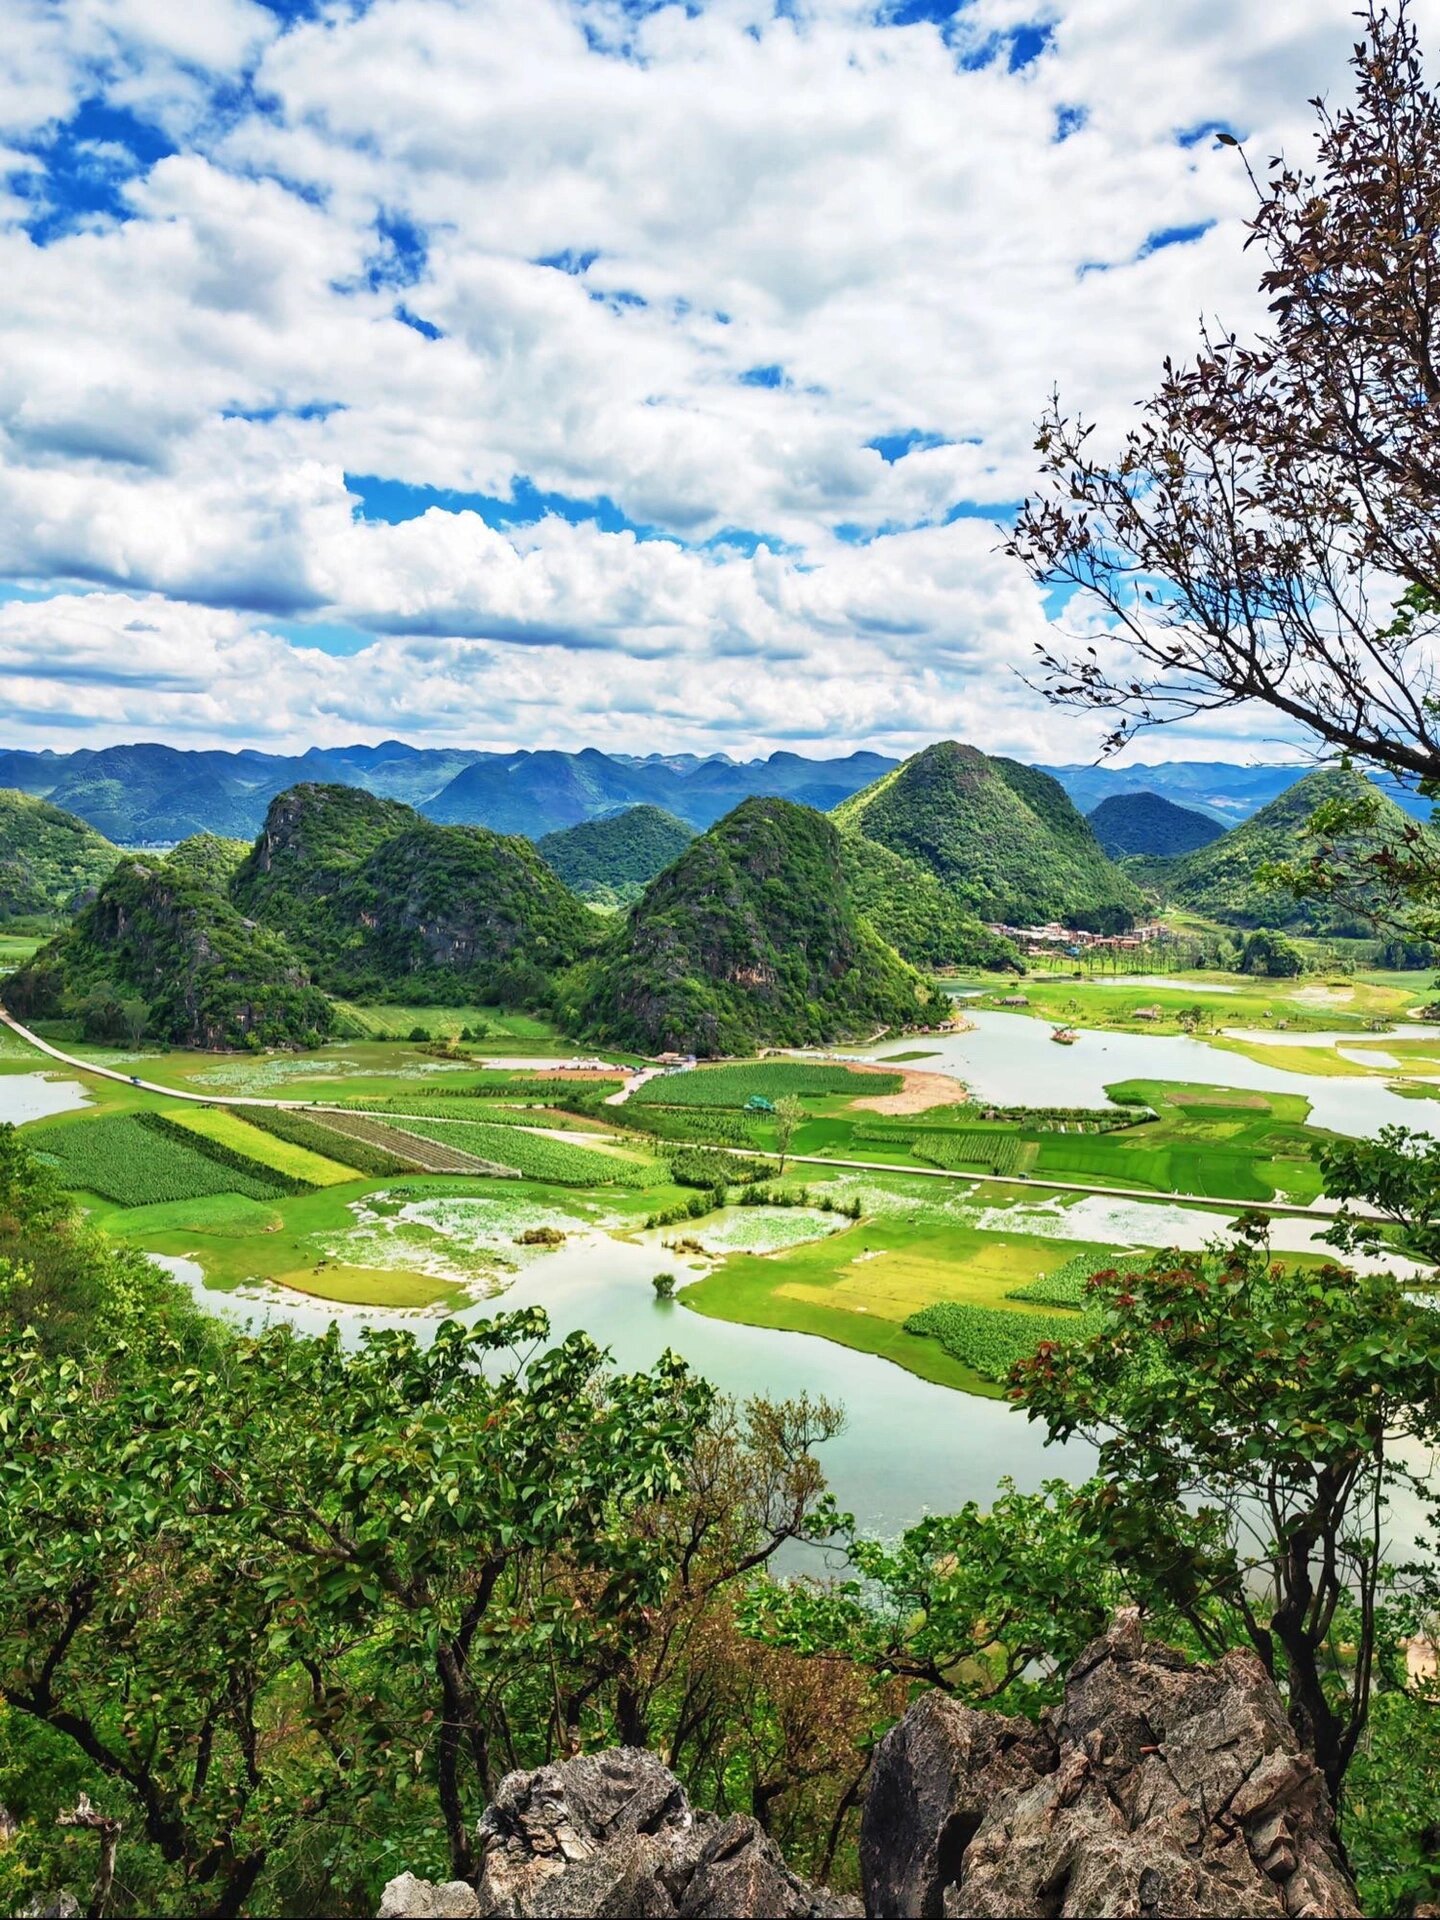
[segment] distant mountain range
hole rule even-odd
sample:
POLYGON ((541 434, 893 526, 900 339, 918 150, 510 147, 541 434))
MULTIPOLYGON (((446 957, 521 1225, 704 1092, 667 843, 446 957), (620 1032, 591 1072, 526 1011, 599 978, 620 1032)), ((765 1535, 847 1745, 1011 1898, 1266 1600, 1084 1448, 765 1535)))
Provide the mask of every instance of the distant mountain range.
MULTIPOLYGON (((898 766, 898 760, 866 751, 826 760, 785 752, 739 763, 722 754, 629 755, 545 750, 502 752, 422 748, 390 740, 375 746, 347 746, 281 756, 253 750, 185 750, 152 742, 64 752, 0 750, 0 786, 47 800, 124 846, 169 845, 201 832, 254 840, 276 795, 301 782, 342 784, 409 805, 442 824, 481 825, 535 839, 639 804, 660 807, 698 831, 707 828, 749 796, 780 797, 827 813, 898 766)), ((1305 765, 1248 767, 1216 762, 1178 762, 1129 768, 1063 765, 1046 767, 1084 814, 1114 795, 1152 792, 1231 827, 1248 818, 1309 770, 1305 765)), ((1428 804, 1391 788, 1394 797, 1416 817, 1428 817, 1428 804)))

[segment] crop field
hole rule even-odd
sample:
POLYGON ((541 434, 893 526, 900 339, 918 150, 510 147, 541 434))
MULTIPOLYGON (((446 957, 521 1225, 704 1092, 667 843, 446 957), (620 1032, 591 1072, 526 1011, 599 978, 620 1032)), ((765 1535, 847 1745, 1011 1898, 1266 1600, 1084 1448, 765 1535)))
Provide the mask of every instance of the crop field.
POLYGON ((167 1109, 168 1117, 202 1139, 235 1152, 290 1179, 314 1188, 341 1184, 356 1179, 355 1170, 291 1140, 281 1138, 226 1109, 205 1107, 182 1108, 167 1109))
POLYGON ((1091 1305, 1092 1297, 1088 1290, 1088 1281, 1093 1274, 1110 1266, 1121 1273, 1145 1269, 1149 1262, 1151 1255, 1119 1255, 1110 1260, 1098 1260, 1094 1253, 1076 1256, 1054 1271, 1010 1292, 1007 1297, 1013 1300, 1042 1306, 1083 1309, 1091 1305))
POLYGON ((346 1110, 378 1113, 402 1123, 411 1117, 445 1121, 471 1120, 484 1125, 531 1127, 541 1125, 572 1129, 592 1129, 603 1122, 575 1116, 557 1109, 537 1105, 510 1106, 499 1100, 478 1098, 467 1101, 464 1089, 457 1089, 453 1097, 414 1097, 398 1094, 375 1098, 337 1100, 333 1105, 346 1110))
POLYGON ((50 1128, 35 1135, 35 1147, 55 1158, 65 1185, 132 1207, 195 1199, 229 1192, 257 1200, 273 1200, 278 1192, 277 1183, 256 1166, 252 1174, 220 1163, 203 1152, 199 1139, 193 1149, 169 1133, 152 1130, 139 1115, 117 1114, 50 1128))
POLYGON ((899 1092, 904 1077, 893 1072, 866 1072, 834 1064, 793 1061, 762 1061, 751 1066, 729 1065, 665 1075, 648 1082, 632 1096, 632 1102, 646 1105, 742 1108, 753 1095, 774 1101, 784 1096, 813 1097, 832 1095, 869 1096, 899 1092))
POLYGON ((944 1301, 921 1310, 906 1320, 905 1331, 934 1337, 953 1358, 991 1384, 1003 1385, 1016 1362, 1029 1357, 1043 1341, 1063 1341, 1084 1333, 1097 1317, 1083 1314, 1021 1313, 944 1301))
POLYGON ((327 1114, 324 1125, 402 1163, 404 1170, 466 1174, 477 1177, 503 1175, 511 1171, 505 1164, 469 1153, 458 1140, 431 1141, 416 1133, 361 1113, 327 1114))
POLYGON ((400 1005, 339 1001, 335 1002, 347 1024, 364 1038, 404 1040, 418 1027, 437 1039, 456 1035, 468 1028, 483 1035, 484 1043, 501 1042, 552 1043, 557 1039, 554 1025, 539 1016, 504 1011, 495 1007, 460 1007, 428 1004, 400 1005))
POLYGON ((576 1186, 621 1185, 639 1187, 663 1181, 665 1175, 653 1162, 630 1159, 559 1141, 538 1133, 496 1127, 471 1121, 430 1121, 422 1119, 411 1121, 405 1130, 421 1138, 452 1146, 507 1166, 532 1179, 576 1186))
POLYGON ((250 1125, 352 1170, 352 1176, 391 1177, 413 1169, 413 1162, 322 1124, 308 1115, 284 1108, 256 1108, 247 1117, 250 1125))
POLYGON ((949 1170, 980 1168, 1002 1177, 1011 1175, 1028 1165, 1032 1156, 1027 1142, 1018 1135, 997 1129, 987 1130, 974 1129, 966 1131, 928 1132, 912 1139, 912 1150, 917 1158, 949 1170))

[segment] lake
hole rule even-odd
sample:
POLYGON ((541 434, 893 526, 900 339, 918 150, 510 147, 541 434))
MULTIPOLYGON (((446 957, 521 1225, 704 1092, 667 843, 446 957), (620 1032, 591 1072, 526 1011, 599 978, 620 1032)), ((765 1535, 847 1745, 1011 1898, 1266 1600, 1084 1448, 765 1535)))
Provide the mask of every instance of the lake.
POLYGON ((54 1077, 44 1072, 0 1074, 0 1124, 24 1124, 80 1109, 90 1104, 89 1096, 82 1084, 76 1080, 54 1077))
MULTIPOLYGON (((1311 1102, 1311 1124, 1345 1134, 1371 1137, 1383 1124, 1416 1125, 1416 1106, 1380 1081, 1354 1076, 1329 1077, 1290 1072, 1184 1035, 1129 1034, 1080 1027, 1074 1047, 1055 1045, 1048 1022, 1024 1015, 972 1009, 965 1016, 975 1024, 966 1033, 926 1035, 927 1071, 948 1072, 965 1082, 978 1100, 1006 1105, 1095 1107, 1107 1105, 1106 1086, 1134 1079, 1162 1080, 1304 1096, 1311 1102)), ((895 1039, 872 1048, 848 1050, 842 1056, 873 1062, 895 1039)), ((1306 1043, 1324 1045, 1324 1039, 1310 1034, 1306 1043)), ((1351 1033, 1344 1038, 1363 1043, 1364 1036, 1351 1033)))
MULTIPOLYGON (((930 1511, 951 1512, 971 1498, 987 1502, 1006 1474, 1027 1490, 1049 1477, 1083 1478, 1093 1457, 1084 1444, 1046 1448, 1043 1432, 1004 1402, 968 1395, 920 1380, 882 1359, 811 1336, 748 1327, 692 1314, 679 1301, 657 1302, 650 1283, 658 1264, 654 1249, 596 1235, 580 1237, 529 1265, 503 1295, 454 1316, 466 1321, 533 1304, 547 1309, 555 1339, 584 1329, 626 1369, 648 1368, 669 1348, 728 1395, 788 1398, 806 1392, 844 1405, 848 1429, 822 1449, 821 1458, 834 1493, 868 1531, 889 1536, 930 1511)), ((207 1290, 197 1261, 151 1256, 185 1285, 205 1309, 258 1324, 282 1320, 313 1334, 338 1320, 345 1340, 358 1340, 365 1324, 408 1325, 422 1339, 438 1324, 438 1316, 335 1308, 297 1298, 254 1300, 207 1290)))

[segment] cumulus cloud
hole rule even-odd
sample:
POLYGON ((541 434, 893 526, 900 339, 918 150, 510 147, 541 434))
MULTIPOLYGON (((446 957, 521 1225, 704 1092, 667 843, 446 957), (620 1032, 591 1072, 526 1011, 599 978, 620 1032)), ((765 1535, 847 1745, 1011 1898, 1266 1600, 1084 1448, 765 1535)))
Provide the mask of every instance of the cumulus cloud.
POLYGON ((908 746, 947 730, 1016 750, 1079 756, 1090 736, 1045 710, 1014 673, 1045 629, 1040 599, 997 553, 994 525, 1032 475, 1031 419, 1053 383, 1113 427, 1206 312, 1248 325, 1257 305, 1238 241, 1247 192, 1239 165, 1201 129, 1230 126, 1264 153, 1308 139, 1307 94, 1343 83, 1351 1, 972 0, 947 22, 890 23, 897 10, 851 0, 721 0, 645 9, 610 0, 334 0, 294 23, 249 0, 220 0, 182 16, 157 0, 15 1, 0 92, 0 572, 52 596, 0 609, 4 680, 25 730, 327 740, 399 732, 492 744, 908 746), (105 203, 66 225, 64 156, 98 101, 142 130, 105 203), (346 658, 305 643, 304 621, 354 630, 346 658), (370 517, 347 475, 385 484, 390 518, 370 517), (264 713, 240 697, 261 676, 264 713))

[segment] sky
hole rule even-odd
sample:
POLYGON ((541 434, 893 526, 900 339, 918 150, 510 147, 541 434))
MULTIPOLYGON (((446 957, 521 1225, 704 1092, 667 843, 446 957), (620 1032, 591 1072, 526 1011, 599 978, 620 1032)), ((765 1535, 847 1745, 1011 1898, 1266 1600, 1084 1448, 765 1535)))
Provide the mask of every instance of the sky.
MULTIPOLYGON (((1046 599, 997 547, 1034 474, 1033 423, 1052 388, 1115 436, 1169 354, 1186 355, 1202 313, 1245 331, 1261 313, 1242 239, 1250 195, 1228 131, 1258 159, 1310 147, 1309 95, 1345 93, 1353 0, 642 0, 0 0, 0 745, 71 747, 135 738, 274 749, 400 737, 417 743, 714 752, 908 752, 940 736, 1050 762, 1093 758, 1103 729, 1048 705, 1020 679, 1048 631, 1046 599)), ((1265 715, 1149 735, 1131 758, 1294 758, 1265 715)))

